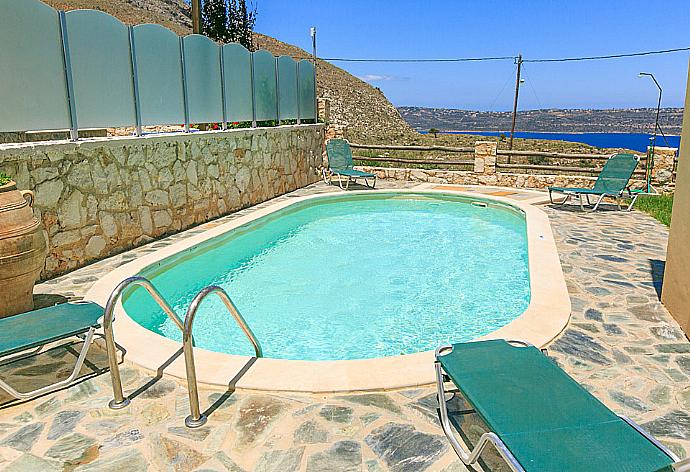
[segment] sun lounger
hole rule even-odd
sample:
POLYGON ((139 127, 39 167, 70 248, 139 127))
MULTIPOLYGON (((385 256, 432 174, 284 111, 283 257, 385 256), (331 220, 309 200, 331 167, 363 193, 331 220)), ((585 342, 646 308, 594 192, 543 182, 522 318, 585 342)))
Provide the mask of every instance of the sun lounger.
POLYGON ((442 427, 456 453, 466 465, 475 464, 486 446, 493 445, 513 471, 564 472, 568 471, 607 472, 633 472, 690 471, 690 461, 678 462, 678 458, 635 423, 614 413, 570 377, 538 349, 525 343, 491 340, 440 347, 436 352, 435 364, 438 388, 438 397, 442 427), (452 389, 445 389, 444 381, 452 382, 490 430, 479 439, 472 452, 460 443, 453 432, 453 426, 458 427, 458 422, 449 417, 446 396, 452 389))
POLYGON ((325 182, 330 184, 333 175, 338 176, 340 188, 347 190, 351 181, 355 181, 359 178, 363 178, 367 187, 374 188, 376 183, 376 176, 375 174, 353 169, 353 159, 351 149, 347 140, 341 139, 330 139, 326 145, 328 161, 328 168, 323 168, 323 177, 325 182), (347 178, 345 186, 343 188, 343 177, 347 178), (369 185, 369 179, 373 179, 372 185, 369 185))
POLYGON ((609 158, 600 173, 592 189, 584 188, 580 188, 548 187, 551 203, 554 203, 552 193, 557 193, 564 194, 565 198, 560 204, 565 204, 570 198, 574 197, 578 198, 581 209, 584 210, 583 196, 586 200, 588 205, 590 204, 589 196, 598 197, 592 211, 596 211, 604 198, 607 197, 615 198, 619 209, 621 209, 620 202, 620 198, 625 197, 636 199, 637 195, 633 196, 629 188, 629 182, 632 177, 633 173, 639 162, 639 157, 632 154, 617 154, 609 158))
POLYGON ((82 337, 84 343, 73 371, 65 380, 28 392, 20 392, 0 379, 0 389, 4 390, 13 397, 19 399, 29 399, 64 387, 72 383, 78 376, 92 342, 96 329, 100 327, 100 319, 103 315, 103 308, 93 303, 66 303, 0 319, 0 358, 3 364, 35 355, 47 344, 74 336, 82 337))

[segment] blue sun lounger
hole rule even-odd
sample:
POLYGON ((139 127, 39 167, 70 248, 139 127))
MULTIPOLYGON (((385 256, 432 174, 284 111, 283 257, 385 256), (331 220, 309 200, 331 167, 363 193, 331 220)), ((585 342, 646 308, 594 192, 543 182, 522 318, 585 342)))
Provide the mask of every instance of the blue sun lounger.
POLYGON ((629 419, 615 414, 562 370, 538 349, 526 343, 491 340, 443 346, 437 349, 435 363, 439 408, 442 427, 456 453, 466 465, 475 464, 486 447, 493 445, 513 472, 686 472, 690 471, 690 458, 682 461, 645 431, 629 419), (491 431, 484 433, 471 451, 460 443, 453 432, 453 427, 459 428, 459 423, 449 416, 446 397, 449 392, 460 392, 491 431), (445 388, 445 382, 452 382, 456 388, 445 388))
POLYGON ((30 399, 53 391, 69 385, 77 378, 82 367, 89 349, 92 343, 95 332, 100 326, 100 320, 103 315, 103 308, 94 303, 86 302, 61 304, 24 313, 0 319, 0 361, 2 365, 37 354, 47 344, 74 336, 81 337, 84 343, 72 372, 66 379, 44 387, 28 392, 19 392, 4 381, 0 379, 0 388, 8 393, 13 397, 19 399, 30 399))
POLYGON ((342 189, 347 190, 351 181, 355 181, 359 178, 363 178, 367 187, 374 188, 376 183, 376 175, 374 174, 354 169, 352 153, 350 146, 347 140, 343 139, 330 139, 326 145, 328 161, 328 169, 323 168, 323 177, 325 182, 330 184, 333 175, 338 176, 339 184, 342 189), (343 187, 343 177, 347 178, 345 187, 343 187), (372 185, 369 185, 369 179, 373 179, 372 185))

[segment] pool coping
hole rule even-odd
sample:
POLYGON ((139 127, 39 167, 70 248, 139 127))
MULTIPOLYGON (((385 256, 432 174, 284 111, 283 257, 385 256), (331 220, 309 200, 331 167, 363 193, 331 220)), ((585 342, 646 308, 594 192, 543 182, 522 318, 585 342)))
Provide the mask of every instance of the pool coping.
MULTIPOLYGON (((442 194, 459 195, 480 201, 492 201, 516 208, 524 212, 527 224, 528 255, 530 278, 531 297, 529 306, 522 314, 505 326, 477 339, 521 339, 542 348, 561 333, 570 319, 571 304, 548 217, 544 211, 532 205, 506 198, 446 190, 420 189, 375 190, 340 192, 294 197, 258 208, 245 215, 174 243, 119 267, 105 275, 91 287, 84 298, 104 306, 114 288, 124 279, 163 259, 176 254, 233 229, 292 205, 310 200, 336 196, 378 193, 442 194)), ((198 382, 210 386, 247 390, 322 393, 400 389, 431 384, 435 381, 433 365, 433 351, 388 357, 356 360, 314 361, 256 358, 214 352, 199 348, 194 348, 198 382)), ((165 365, 164 374, 185 380, 185 367, 180 343, 157 334, 139 325, 126 314, 120 301, 116 306, 114 327, 116 343, 126 351, 125 359, 150 371, 156 371, 165 365)))

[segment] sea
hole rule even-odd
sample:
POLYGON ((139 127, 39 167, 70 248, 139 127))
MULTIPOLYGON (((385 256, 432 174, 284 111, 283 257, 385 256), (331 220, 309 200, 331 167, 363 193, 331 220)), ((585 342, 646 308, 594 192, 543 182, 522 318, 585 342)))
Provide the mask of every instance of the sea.
MULTIPOLYGON (((642 133, 560 133, 538 132, 516 132, 514 136, 520 138, 550 140, 559 140, 583 143, 593 146, 605 148, 621 148, 628 149, 644 153, 650 144, 650 139, 653 135, 642 133)), ((680 136, 676 135, 666 135, 666 137, 661 136, 657 136, 656 141, 657 146, 680 147, 680 136)), ((462 131, 454 131, 450 132, 441 132, 445 134, 466 134, 486 136, 499 136, 502 134, 509 137, 509 132, 462 131)))

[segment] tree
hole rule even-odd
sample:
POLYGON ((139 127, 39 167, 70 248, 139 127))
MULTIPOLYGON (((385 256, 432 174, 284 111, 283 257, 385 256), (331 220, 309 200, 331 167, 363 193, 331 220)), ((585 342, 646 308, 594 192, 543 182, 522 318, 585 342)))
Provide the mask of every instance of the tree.
POLYGON ((254 50, 253 39, 253 30, 256 20, 257 11, 255 6, 252 5, 248 6, 246 0, 204 0, 202 10, 202 28, 203 34, 214 40, 222 43, 233 42, 238 42, 250 50, 254 50))
POLYGON ((437 128, 430 128, 428 132, 429 134, 433 134, 434 138, 437 138, 439 131, 437 128))
POLYGON ((229 37, 228 22, 228 10, 226 0, 204 0, 202 8, 202 33, 213 40, 221 42, 227 42, 229 37))
POLYGON ((246 0, 228 0, 228 17, 229 41, 238 42, 250 50, 254 50, 253 37, 253 30, 255 25, 257 13, 256 6, 250 5, 248 8, 246 0))

